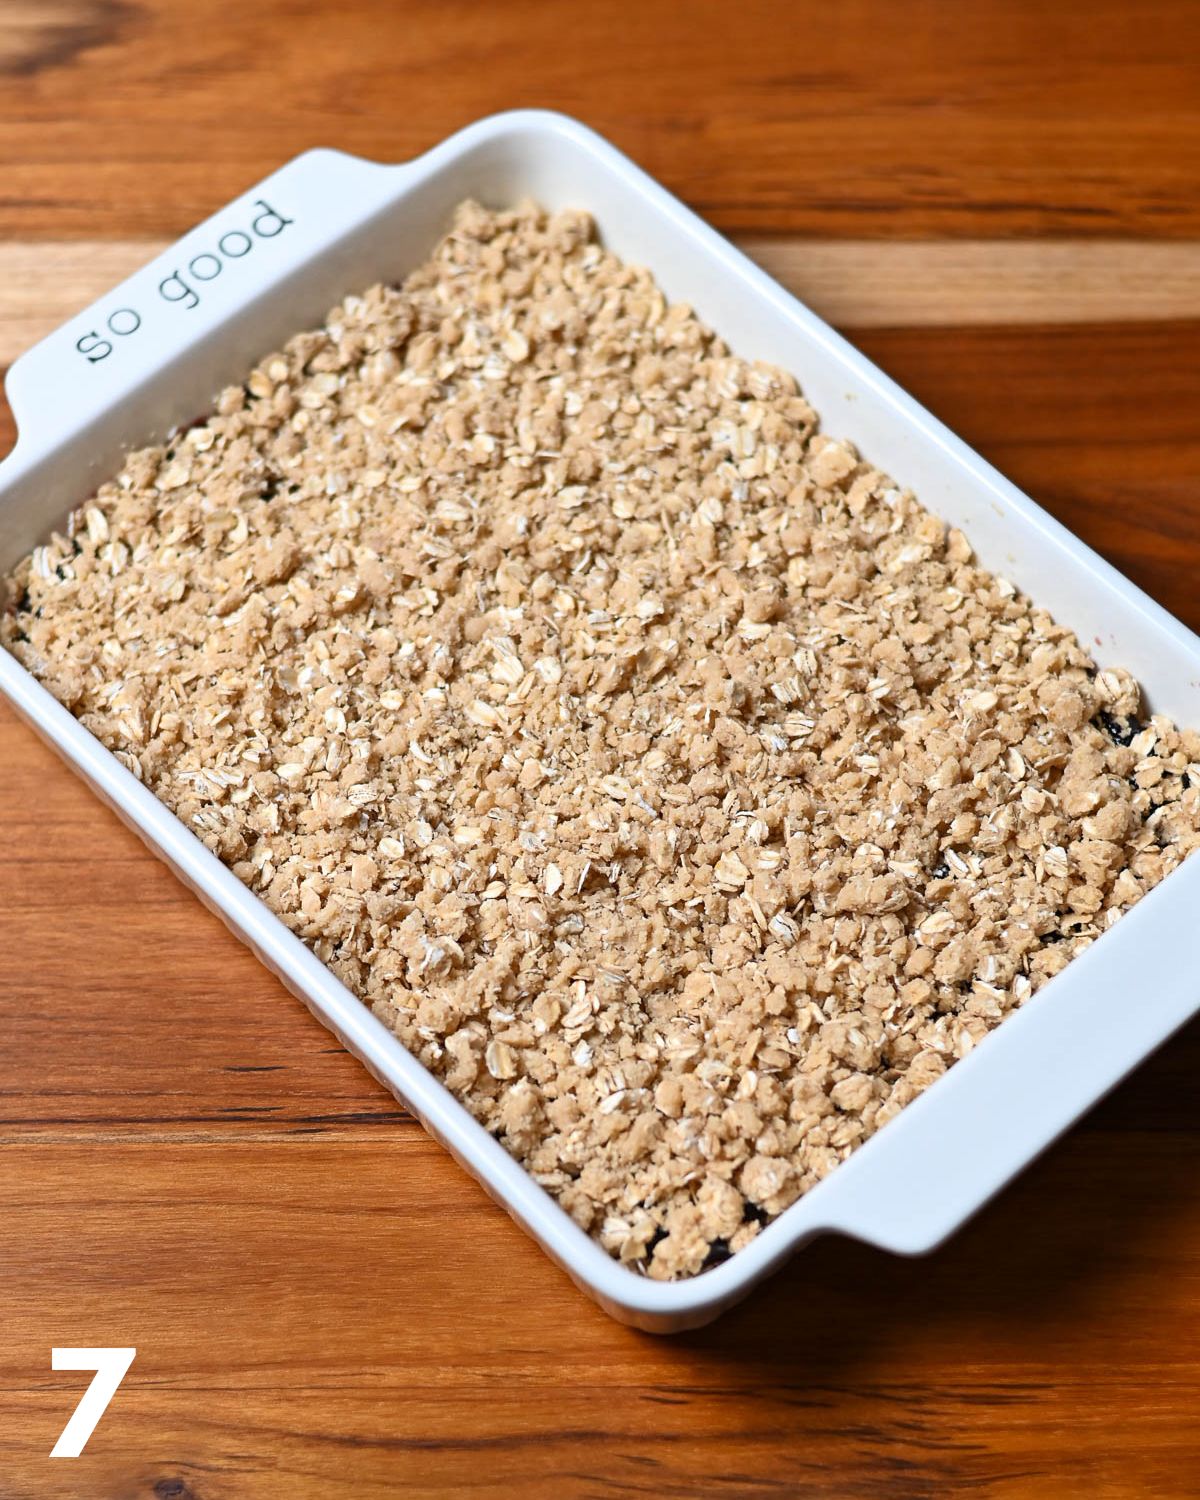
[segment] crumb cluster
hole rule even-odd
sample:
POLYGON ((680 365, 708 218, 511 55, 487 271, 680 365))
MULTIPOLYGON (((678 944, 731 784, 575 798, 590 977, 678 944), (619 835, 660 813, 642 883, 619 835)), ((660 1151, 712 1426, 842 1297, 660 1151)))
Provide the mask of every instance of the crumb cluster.
POLYGON ((375 286, 266 359, 193 427, 138 453, 14 573, 2 642, 291 927, 608 1250, 656 1278, 694 1274, 739 1249, 1087 946, 1200 842, 1200 737, 1143 714, 1135 681, 1096 666, 1072 634, 973 558, 969 544, 842 441, 824 435, 790 374, 739 359, 685 306, 669 305, 650 276, 603 251, 585 215, 466 206, 432 257, 399 288, 375 286))

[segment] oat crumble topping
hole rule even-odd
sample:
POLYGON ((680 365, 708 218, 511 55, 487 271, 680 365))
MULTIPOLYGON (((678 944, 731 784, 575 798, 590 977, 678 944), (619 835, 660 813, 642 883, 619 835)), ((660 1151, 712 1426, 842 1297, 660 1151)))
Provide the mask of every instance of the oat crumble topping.
POLYGON ((583 213, 489 212, 467 203, 432 258, 403 284, 352 297, 220 396, 212 413, 165 445, 141 450, 13 574, 0 640, 298 934, 610 1252, 657 1278, 691 1275, 737 1251, 1082 950, 1200 843, 1200 736, 1143 714, 1137 682, 1121 670, 1099 670, 1072 634, 972 558, 970 545, 842 441, 823 435, 790 374, 740 360, 684 306, 669 306, 649 275, 606 254, 583 213))

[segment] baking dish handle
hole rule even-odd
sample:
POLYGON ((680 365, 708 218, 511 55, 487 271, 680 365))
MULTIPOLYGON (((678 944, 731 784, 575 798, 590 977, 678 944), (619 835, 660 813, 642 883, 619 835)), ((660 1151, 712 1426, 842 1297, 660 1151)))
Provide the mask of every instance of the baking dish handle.
POLYGON ((1120 919, 1124 942, 1112 942, 1110 933, 1070 962, 1070 983, 1053 981, 835 1171, 819 1191, 829 1190, 823 1226, 895 1252, 915 1254, 933 1249, 1200 1009, 1200 923, 1180 924, 1179 912, 1200 909, 1200 856, 1187 862, 1120 919))
POLYGON ((154 388, 183 351, 192 352, 238 320, 245 320, 265 293, 315 257, 332 250, 395 195, 398 175, 415 165, 387 166, 320 148, 297 157, 192 230, 139 271, 20 356, 9 369, 4 388, 18 425, 18 444, 2 466, 5 480, 124 402, 154 388))

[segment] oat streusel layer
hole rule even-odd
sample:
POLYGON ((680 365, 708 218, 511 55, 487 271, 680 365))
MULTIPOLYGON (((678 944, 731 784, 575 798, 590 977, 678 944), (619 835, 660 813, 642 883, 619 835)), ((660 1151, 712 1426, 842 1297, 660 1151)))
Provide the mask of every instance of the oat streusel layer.
POLYGON ((220 397, 212 414, 165 446, 138 451, 53 540, 17 568, 3 642, 291 926, 605 1247, 657 1278, 691 1274, 739 1249, 1103 931, 1200 842, 1200 736, 1142 716, 1137 684, 1123 671, 1099 671, 1071 633, 973 560, 969 543, 818 424, 789 374, 739 360, 684 306, 669 306, 649 275, 603 252, 585 215, 462 208, 446 241, 404 285, 354 296, 220 397))

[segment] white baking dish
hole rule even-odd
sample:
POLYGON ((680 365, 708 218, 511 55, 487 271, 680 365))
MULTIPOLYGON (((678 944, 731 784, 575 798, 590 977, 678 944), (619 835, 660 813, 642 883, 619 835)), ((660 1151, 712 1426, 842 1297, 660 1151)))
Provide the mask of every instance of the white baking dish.
MULTIPOLYGON (((524 197, 591 210, 607 243, 624 258, 649 265, 671 297, 689 300, 742 356, 764 358, 795 372, 829 432, 843 435, 972 539, 984 562, 1010 578, 1079 633, 1102 663, 1124 664, 1142 679, 1153 707, 1192 724, 1200 722, 1200 641, 1027 499, 818 319, 602 139, 563 116, 523 111, 481 121, 412 163, 384 167, 325 150, 308 153, 278 171, 18 360, 6 383, 21 435, 0 469, 0 569, 9 567, 115 468, 124 449, 155 439, 205 410, 215 392, 292 333, 320 319, 337 298, 377 280, 396 280, 428 253, 457 201, 471 195, 498 206, 524 197)), ((939 1242, 1200 1006, 1200 859, 1179 869, 1022 1010, 733 1259, 689 1281, 662 1285, 623 1268, 594 1243, 286 927, 12 658, 0 650, 0 688, 45 738, 610 1314, 647 1330, 670 1331, 702 1324, 733 1303, 812 1236, 835 1230, 904 1254, 928 1250, 939 1242)))

